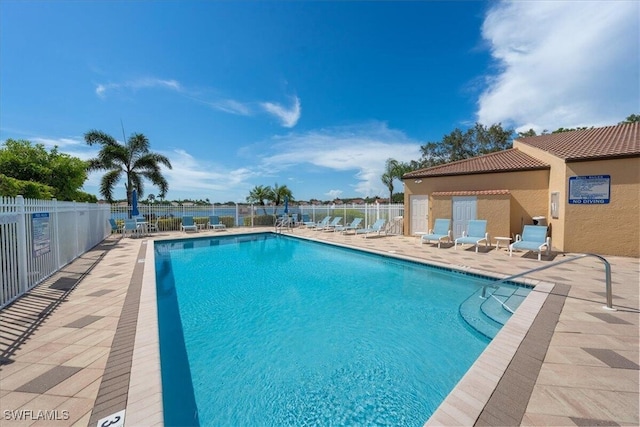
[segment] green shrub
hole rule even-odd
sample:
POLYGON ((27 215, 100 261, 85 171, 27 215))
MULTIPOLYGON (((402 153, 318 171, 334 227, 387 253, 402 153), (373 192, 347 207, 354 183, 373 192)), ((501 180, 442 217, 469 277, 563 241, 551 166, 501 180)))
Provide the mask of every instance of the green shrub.
POLYGON ((221 216, 223 217, 219 217, 220 222, 226 226, 226 228, 231 228, 235 226, 235 218, 232 216, 221 216))
POLYGON ((16 197, 18 195, 22 195, 24 198, 46 200, 55 197, 55 189, 47 185, 31 181, 27 181, 15 179, 2 174, 0 174, 0 196, 16 197))
MULTIPOLYGON (((253 217, 253 226, 273 226, 275 223, 275 219, 274 215, 261 215, 253 217)), ((252 225, 250 216, 246 216, 248 217, 244 217, 244 226, 250 226, 252 225)))

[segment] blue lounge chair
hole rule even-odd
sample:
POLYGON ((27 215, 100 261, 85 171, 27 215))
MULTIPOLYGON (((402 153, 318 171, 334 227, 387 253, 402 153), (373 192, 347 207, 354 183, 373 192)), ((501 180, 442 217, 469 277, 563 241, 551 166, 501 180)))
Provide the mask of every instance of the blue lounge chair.
POLYGON ((487 220, 470 220, 468 223, 466 232, 463 232, 463 236, 459 238, 455 239, 454 247, 457 251, 457 244, 471 244, 475 245, 475 252, 478 253, 478 247, 480 242, 485 241, 485 247, 489 246, 488 245, 489 237, 486 231, 487 220))
POLYGON ((334 228, 334 232, 341 232, 345 234, 350 231, 354 231, 354 232, 359 228, 361 221, 362 223, 363 218, 354 218, 352 222, 349 224, 342 226, 338 226, 334 228))
POLYGON ((303 224, 308 228, 322 228, 328 224, 329 224, 331 217, 332 216, 326 216, 323 220, 317 223, 311 221, 303 224))
POLYGON ((509 246, 509 255, 512 256, 512 250, 521 250, 534 251, 538 252, 538 259, 540 262, 543 248, 546 248, 546 254, 548 255, 551 247, 550 243, 550 239, 547 235, 548 231, 548 226, 525 225, 523 229, 522 235, 516 235, 516 241, 509 246))
POLYGON ((327 231, 334 231, 335 227, 339 226, 339 224, 342 219, 342 217, 335 217, 332 221, 321 228, 316 228, 316 230, 327 231))
POLYGON ((128 233, 130 238, 142 236, 141 235, 141 230, 139 226, 139 225, 135 219, 125 219, 123 229, 122 228, 123 238, 128 233))
POLYGON ((438 248, 440 248, 441 242, 444 238, 449 242, 451 242, 451 227, 450 229, 451 219, 435 219, 434 228, 428 232, 430 233, 421 237, 421 243, 433 241, 437 241, 438 248))
POLYGON ((123 231, 123 226, 122 228, 118 226, 117 222, 112 218, 110 218, 109 221, 111 228, 111 232, 119 233, 119 232, 123 231))
POLYGON ((183 216, 182 219, 181 230, 186 232, 188 230, 192 230, 196 232, 198 231, 198 227, 197 226, 194 222, 193 216, 183 216))
POLYGON ((384 231, 384 227, 386 223, 386 219, 378 219, 374 224, 367 228, 355 230, 355 234, 363 234, 365 239, 370 234, 376 233, 375 234, 379 235, 384 231))
POLYGON ((226 229, 226 225, 220 222, 219 217, 220 216, 214 215, 210 215, 209 218, 208 228, 210 228, 216 230, 222 230, 226 229))

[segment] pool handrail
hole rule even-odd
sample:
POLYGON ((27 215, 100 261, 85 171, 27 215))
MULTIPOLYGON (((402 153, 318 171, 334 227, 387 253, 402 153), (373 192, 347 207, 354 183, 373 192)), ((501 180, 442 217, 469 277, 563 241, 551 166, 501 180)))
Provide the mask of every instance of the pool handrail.
POLYGON ((602 309, 613 311, 617 311, 612 304, 611 266, 609 262, 603 257, 599 255, 591 253, 583 253, 570 258, 565 259, 546 265, 534 268, 521 273, 515 274, 504 278, 485 286, 483 289, 482 295, 484 296, 487 287, 497 287, 498 284, 506 282, 516 278, 524 276, 534 272, 543 270, 562 264, 590 256, 597 258, 602 261, 605 267, 606 304, 602 309))

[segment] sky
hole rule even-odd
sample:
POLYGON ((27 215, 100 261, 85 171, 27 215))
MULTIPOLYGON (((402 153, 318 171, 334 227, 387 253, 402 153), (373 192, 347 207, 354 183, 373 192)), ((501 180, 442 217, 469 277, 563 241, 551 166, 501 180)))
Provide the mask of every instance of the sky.
MULTIPOLYGON (((243 202, 255 186, 287 185, 296 200, 389 196, 381 179, 387 158, 405 162, 420 159, 420 145, 438 141, 457 128, 464 130, 478 122, 488 126, 498 123, 518 131, 613 125, 640 111, 640 2, 634 1, 306 1, 34 1, 1 0, 0 5, 0 143, 8 139, 25 139, 85 160, 95 156, 100 146, 87 146, 83 134, 96 128, 121 141, 138 132, 150 139, 151 151, 168 156, 173 168, 162 170, 169 184, 166 200, 207 200, 214 202, 243 202)), ((99 197, 100 171, 91 174, 82 189, 99 197)), ((123 179, 115 187, 114 198, 126 199, 123 179)), ((160 190, 147 182, 143 198, 160 190)), ((402 182, 396 182, 394 192, 402 191, 402 182)))

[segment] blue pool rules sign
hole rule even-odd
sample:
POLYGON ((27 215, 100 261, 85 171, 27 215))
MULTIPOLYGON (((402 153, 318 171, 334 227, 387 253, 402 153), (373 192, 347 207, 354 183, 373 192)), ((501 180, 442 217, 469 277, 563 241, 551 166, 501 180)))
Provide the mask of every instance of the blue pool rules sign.
POLYGON ((591 175, 589 176, 574 176, 569 178, 569 204, 610 204, 610 175, 591 175))
POLYGON ((50 252, 50 244, 51 242, 50 231, 49 212, 44 213, 33 213, 31 218, 32 222, 33 246, 33 256, 38 257, 50 252))

